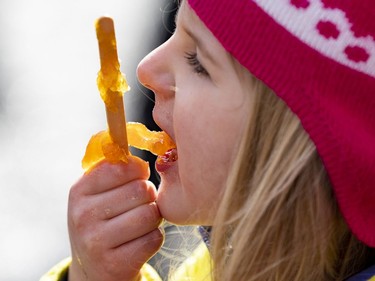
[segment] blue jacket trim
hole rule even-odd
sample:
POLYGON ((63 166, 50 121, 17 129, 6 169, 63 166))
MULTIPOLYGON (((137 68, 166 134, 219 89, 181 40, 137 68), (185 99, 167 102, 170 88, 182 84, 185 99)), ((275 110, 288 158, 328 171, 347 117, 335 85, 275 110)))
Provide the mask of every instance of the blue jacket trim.
POLYGON ((370 278, 375 276, 375 265, 372 266, 357 274, 353 276, 346 280, 349 281, 366 281, 370 279, 370 278))

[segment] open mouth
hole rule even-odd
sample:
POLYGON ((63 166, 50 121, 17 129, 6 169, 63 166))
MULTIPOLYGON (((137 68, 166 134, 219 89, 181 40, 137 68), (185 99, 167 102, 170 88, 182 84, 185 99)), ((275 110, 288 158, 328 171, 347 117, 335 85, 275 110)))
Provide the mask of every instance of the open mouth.
POLYGON ((158 156, 155 164, 156 168, 156 169, 159 173, 163 173, 164 172, 172 166, 174 162, 175 162, 179 159, 178 158, 177 148, 171 148, 173 149, 169 149, 164 155, 160 155, 158 156))
POLYGON ((169 149, 165 154, 158 157, 158 161, 165 163, 172 162, 174 162, 178 160, 178 157, 177 148, 171 148, 173 149, 169 149))

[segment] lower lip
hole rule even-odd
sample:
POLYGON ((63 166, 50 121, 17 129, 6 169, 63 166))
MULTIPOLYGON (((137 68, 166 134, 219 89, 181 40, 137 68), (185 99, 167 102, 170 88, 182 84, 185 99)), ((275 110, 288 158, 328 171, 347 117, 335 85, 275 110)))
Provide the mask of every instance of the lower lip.
POLYGON ((172 149, 168 151, 162 156, 158 156, 156 161, 155 163, 155 167, 158 173, 164 173, 173 166, 174 166, 177 160, 177 151, 176 149, 172 149))

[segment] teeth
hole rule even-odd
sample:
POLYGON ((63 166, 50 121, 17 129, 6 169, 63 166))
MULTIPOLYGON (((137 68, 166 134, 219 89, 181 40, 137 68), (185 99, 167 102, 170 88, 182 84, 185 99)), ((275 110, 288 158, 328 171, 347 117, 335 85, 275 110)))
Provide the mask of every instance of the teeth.
POLYGON ((167 151, 164 155, 160 156, 160 159, 164 162, 173 162, 178 160, 178 158, 177 149, 173 148, 175 149, 171 149, 167 151))

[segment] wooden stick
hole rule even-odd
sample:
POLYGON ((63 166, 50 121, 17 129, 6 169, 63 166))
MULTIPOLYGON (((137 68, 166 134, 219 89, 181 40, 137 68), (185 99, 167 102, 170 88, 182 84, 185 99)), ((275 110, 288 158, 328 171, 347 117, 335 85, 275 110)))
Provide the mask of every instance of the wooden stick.
POLYGON ((127 86, 125 79, 120 71, 120 65, 118 59, 114 25, 113 20, 109 17, 101 17, 95 23, 99 48, 101 68, 98 77, 98 86, 106 107, 106 113, 109 133, 113 142, 120 146, 124 150, 127 155, 129 155, 126 126, 126 122, 123 98, 124 84, 126 88, 127 86))

